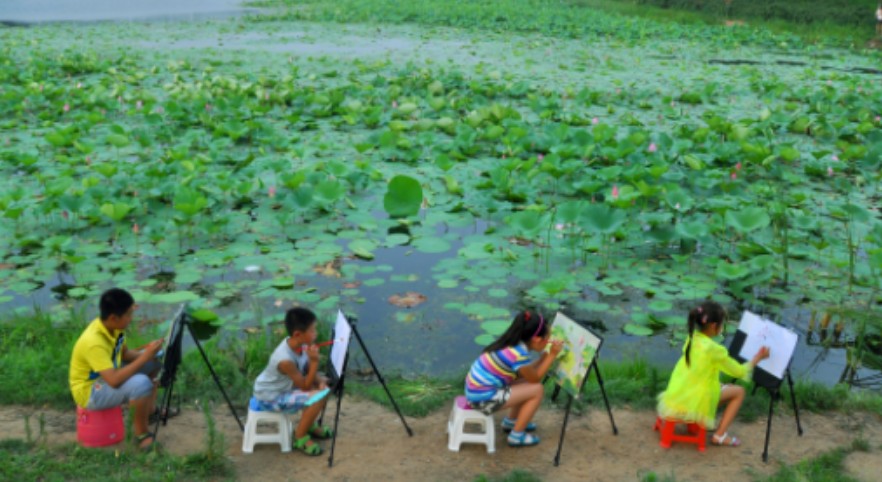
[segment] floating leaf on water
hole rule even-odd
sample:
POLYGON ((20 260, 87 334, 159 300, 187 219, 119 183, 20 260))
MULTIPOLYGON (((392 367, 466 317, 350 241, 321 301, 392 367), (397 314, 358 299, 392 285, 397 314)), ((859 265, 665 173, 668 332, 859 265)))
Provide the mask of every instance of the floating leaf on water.
POLYGON ((507 290, 499 288, 493 288, 487 291, 488 296, 496 298, 504 298, 508 296, 509 294, 507 290))
POLYGON ((497 338, 496 336, 486 333, 481 335, 480 335, 475 338, 475 343, 480 346, 487 346, 494 342, 497 338))
POLYGON ((381 278, 372 278, 364 280, 363 285, 366 287, 375 287, 383 284, 386 282, 385 279, 381 278))
POLYGON ((353 253, 356 256, 363 259, 370 260, 374 259, 374 254, 371 252, 378 247, 374 241, 366 239, 358 239, 349 243, 348 247, 353 253))
POLYGON ((431 254, 442 253, 451 249, 451 244, 442 238, 432 237, 422 237, 415 240, 412 244, 418 251, 431 254))
POLYGON ((649 336, 653 334, 653 330, 647 326, 628 323, 623 326, 623 331, 628 334, 638 336, 649 336))
POLYGON ((661 300, 653 300, 648 306, 648 308, 654 311, 669 311, 673 308, 673 304, 669 301, 661 300))
POLYGON ((199 296, 190 291, 178 291, 170 293, 153 294, 150 298, 150 302, 157 303, 174 304, 198 300, 199 296))
POLYGON ((292 278, 280 278, 272 281, 272 286, 277 289, 289 289, 293 287, 296 281, 292 278))
POLYGON ((210 310, 203 308, 194 310, 189 313, 189 316, 198 321, 208 323, 212 322, 218 319, 219 317, 216 313, 210 310))
POLYGON ((454 279, 441 279, 437 284, 438 287, 443 288, 454 288, 458 286, 458 281, 454 279))
POLYGON ((481 328, 489 334, 494 336, 498 336, 505 332, 511 325, 511 321, 501 320, 495 320, 493 321, 487 321, 480 324, 481 328))
POLYGON ((398 294, 393 295, 388 298, 388 302, 398 307, 411 308, 416 306, 426 301, 427 297, 420 293, 410 291, 400 295, 398 294))
POLYGON ((392 234, 386 237, 385 244, 390 247, 394 246, 403 245, 407 244, 410 240, 410 236, 405 234, 401 234, 395 233, 397 234, 392 234))

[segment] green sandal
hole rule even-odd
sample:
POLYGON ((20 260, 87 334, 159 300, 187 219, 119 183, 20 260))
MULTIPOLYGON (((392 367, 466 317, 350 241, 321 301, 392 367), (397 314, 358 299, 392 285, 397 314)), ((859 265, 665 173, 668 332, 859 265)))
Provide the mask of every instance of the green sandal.
POLYGON ((316 456, 321 455, 323 451, 321 446, 320 446, 311 439, 310 435, 305 435, 305 436, 294 441, 293 448, 302 452, 310 456, 316 456))
POLYGON ((333 437, 333 430, 329 427, 325 426, 321 426, 316 423, 309 429, 309 433, 312 437, 316 439, 323 440, 333 437))

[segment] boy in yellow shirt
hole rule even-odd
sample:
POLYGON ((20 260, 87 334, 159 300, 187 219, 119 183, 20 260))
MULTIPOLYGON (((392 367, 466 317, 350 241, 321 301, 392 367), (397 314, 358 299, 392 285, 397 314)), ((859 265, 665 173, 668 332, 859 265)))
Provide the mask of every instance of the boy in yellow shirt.
POLYGON ((69 374, 69 382, 72 395, 78 406, 90 410, 102 410, 112 408, 128 402, 133 411, 133 424, 137 442, 140 448, 149 449, 156 439, 148 430, 148 416, 154 410, 156 387, 150 375, 156 372, 159 367, 155 357, 162 346, 163 340, 154 340, 139 351, 129 349, 126 345, 124 331, 131 323, 134 311, 137 307, 132 296, 125 290, 114 288, 102 294, 99 304, 100 316, 91 322, 77 340, 72 353, 69 374))

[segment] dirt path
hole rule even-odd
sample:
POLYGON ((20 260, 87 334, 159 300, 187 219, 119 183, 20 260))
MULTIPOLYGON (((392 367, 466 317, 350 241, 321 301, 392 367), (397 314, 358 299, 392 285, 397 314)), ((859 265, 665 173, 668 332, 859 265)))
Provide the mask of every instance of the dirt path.
MULTIPOLYGON (((654 413, 616 409, 614 415, 620 435, 612 435, 606 412, 596 409, 584 415, 571 417, 560 466, 555 468, 552 463, 563 415, 562 410, 544 409, 537 417, 543 442, 537 447, 514 450, 505 445, 500 430, 496 454, 488 455, 482 445, 465 445, 460 453, 447 451, 445 429, 447 409, 440 410, 423 419, 407 419, 415 434, 409 438, 396 414, 372 402, 348 398, 343 401, 334 467, 328 469, 326 456, 310 458, 298 452, 280 453, 277 446, 261 445, 250 455, 241 454, 241 435, 234 419, 224 407, 215 407, 214 414, 218 429, 224 433, 228 453, 241 480, 400 480, 405 481, 470 480, 479 474, 503 475, 519 467, 547 480, 590 480, 605 481, 638 480, 651 471, 661 476, 673 474, 678 481, 699 480, 747 480, 776 471, 782 463, 792 464, 861 438, 870 442, 871 452, 850 454, 846 465, 853 476, 863 480, 877 480, 882 470, 882 416, 870 414, 806 414, 801 418, 806 435, 797 438, 793 415, 779 415, 774 419, 769 464, 761 462, 765 420, 746 423, 737 422, 733 431, 743 438, 745 444, 738 449, 711 447, 702 455, 691 446, 678 446, 666 451, 660 448, 652 428, 654 413)), ((75 419, 72 413, 26 407, 0 407, 0 438, 25 438, 24 416, 30 413, 32 431, 38 432, 37 416, 42 413, 51 444, 75 441, 75 419)), ((165 449, 174 454, 194 453, 205 446, 205 418, 199 410, 190 407, 160 430, 159 438, 165 449)))

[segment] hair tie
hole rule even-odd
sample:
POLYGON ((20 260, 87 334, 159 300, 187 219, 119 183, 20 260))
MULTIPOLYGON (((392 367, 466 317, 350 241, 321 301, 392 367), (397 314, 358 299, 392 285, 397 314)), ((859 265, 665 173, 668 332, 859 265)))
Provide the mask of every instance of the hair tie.
POLYGON ((697 311, 700 315, 703 311, 703 308, 700 306, 698 308, 697 306, 697 311))
POLYGON ((524 313, 524 317, 525 321, 529 321, 531 316, 529 311, 525 311, 524 313))
POLYGON ((533 335, 534 338, 538 336, 544 325, 544 320, 543 315, 539 314, 540 323, 537 328, 537 329, 533 335))

